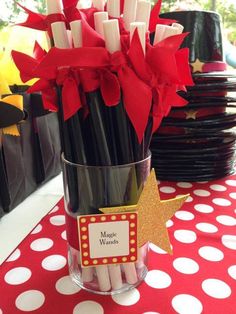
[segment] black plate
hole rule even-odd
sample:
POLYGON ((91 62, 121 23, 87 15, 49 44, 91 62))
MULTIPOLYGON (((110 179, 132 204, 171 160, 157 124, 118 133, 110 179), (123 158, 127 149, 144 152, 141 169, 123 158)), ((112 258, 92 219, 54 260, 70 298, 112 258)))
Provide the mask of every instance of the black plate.
POLYGON ((155 160, 155 159, 162 160, 166 161, 167 163, 172 161, 179 162, 179 161, 184 162, 192 162, 193 160, 197 162, 200 161, 220 161, 232 158, 234 158, 235 154, 235 150, 233 149, 220 152, 210 152, 202 154, 200 150, 197 153, 193 154, 185 154, 187 153, 181 151, 172 153, 170 154, 165 151, 161 152, 157 150, 152 149, 152 159, 155 160))
POLYGON ((152 158, 152 164, 157 167, 161 168, 179 169, 179 168, 183 170, 186 169, 203 169, 215 168, 219 169, 226 166, 232 166, 235 162, 235 158, 228 158, 218 161, 200 161, 194 160, 192 159, 187 162, 185 161, 182 162, 178 160, 178 161, 173 160, 171 161, 167 161, 158 159, 158 157, 156 158, 152 158))
POLYGON ((218 96, 220 95, 215 95, 216 93, 211 94, 213 95, 191 95, 185 92, 181 92, 181 91, 177 93, 182 97, 187 100, 191 103, 196 103, 217 102, 215 103, 222 102, 236 102, 236 97, 235 93, 230 93, 226 95, 218 96))
POLYGON ((192 133, 180 135, 167 135, 157 134, 159 133, 154 134, 152 141, 152 145, 157 145, 164 143, 169 143, 171 146, 171 143, 187 143, 190 141, 203 142, 207 142, 205 141, 212 142, 216 142, 217 144, 222 143, 228 142, 230 138, 230 140, 235 140, 236 138, 236 131, 235 133, 233 129, 232 131, 226 132, 211 133, 209 131, 208 134, 197 132, 199 133, 192 133))
POLYGON ((236 72, 232 71, 216 71, 218 72, 201 73, 193 73, 193 78, 196 79, 200 78, 205 79, 221 79, 236 78, 236 72))
POLYGON ((222 172, 223 173, 204 175, 195 175, 193 176, 179 175, 165 174, 158 173, 157 169, 156 171, 157 177, 158 179, 163 181, 186 182, 201 182, 216 180, 230 175, 234 174, 234 170, 222 172))
POLYGON ((236 106, 236 102, 211 102, 201 103, 203 102, 196 103, 192 103, 190 101, 186 107, 179 107, 173 108, 171 112, 180 111, 186 111, 192 109, 203 109, 207 108, 210 110, 217 107, 228 108, 235 108, 236 106))
POLYGON ((217 115, 213 115, 209 117, 202 117, 195 120, 191 120, 172 118, 168 118, 168 117, 163 119, 162 126, 171 126, 180 127, 204 129, 214 129, 214 130, 223 128, 230 128, 236 126, 236 114, 226 113, 225 113, 217 115))
POLYGON ((204 84, 195 84, 194 86, 190 87, 187 88, 188 91, 204 91, 202 90, 211 91, 215 91, 219 90, 230 91, 230 90, 235 91, 236 87, 236 81, 228 81, 226 82, 208 83, 205 82, 204 84))

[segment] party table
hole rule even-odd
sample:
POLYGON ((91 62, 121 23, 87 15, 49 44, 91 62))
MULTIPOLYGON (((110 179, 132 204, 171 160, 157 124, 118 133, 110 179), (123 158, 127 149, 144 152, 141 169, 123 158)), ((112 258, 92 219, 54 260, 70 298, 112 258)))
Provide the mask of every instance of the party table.
POLYGON ((163 182, 159 183, 160 194, 162 199, 169 199, 178 195, 191 194, 184 205, 167 224, 174 254, 170 256, 155 245, 150 244, 149 261, 149 271, 143 283, 133 290, 123 294, 112 296, 104 296, 92 294, 82 290, 72 283, 68 275, 65 218, 63 212, 63 199, 52 210, 35 228, 25 239, 1 267, 0 278, 0 314, 6 314, 31 313, 40 314, 134 314, 163 314, 178 313, 195 314, 199 313, 230 314, 236 312, 236 181, 236 174, 229 177, 211 182, 199 182, 195 183, 179 182, 163 182))

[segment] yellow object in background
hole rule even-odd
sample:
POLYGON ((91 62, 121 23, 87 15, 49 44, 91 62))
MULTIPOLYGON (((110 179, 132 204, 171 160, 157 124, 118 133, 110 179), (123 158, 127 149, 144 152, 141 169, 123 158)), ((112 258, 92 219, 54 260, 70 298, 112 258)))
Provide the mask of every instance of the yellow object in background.
MULTIPOLYGON (((33 50, 36 39, 44 49, 47 49, 47 44, 45 32, 34 30, 28 28, 17 26, 9 26, 4 28, 0 32, 0 73, 4 78, 8 85, 15 85, 13 84, 21 85, 25 85, 20 78, 19 72, 14 63, 11 57, 11 51, 16 50, 27 54, 33 56, 33 50)), ((27 82, 27 85, 32 85, 35 80, 31 80, 33 81, 27 82)))
POLYGON ((2 74, 1 73, 0 71, 0 99, 2 95, 9 94, 11 93, 9 86, 6 80, 2 74))
MULTIPOLYGON (((10 95, 8 96, 7 96, 2 99, 1 100, 8 104, 10 105, 8 106, 13 106, 23 111, 23 96, 21 95, 10 95)), ((19 129, 18 131, 17 125, 11 125, 11 126, 3 128, 2 130, 3 134, 7 135, 16 136, 20 136, 19 129)))

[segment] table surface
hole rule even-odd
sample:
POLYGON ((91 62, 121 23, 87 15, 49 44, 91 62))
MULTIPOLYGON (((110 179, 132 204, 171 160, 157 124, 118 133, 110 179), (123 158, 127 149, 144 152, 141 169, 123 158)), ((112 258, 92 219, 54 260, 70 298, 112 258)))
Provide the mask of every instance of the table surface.
POLYGON ((158 313, 165 314, 173 313, 194 314, 200 313, 229 314, 236 312, 236 186, 236 175, 212 182, 192 183, 181 182, 177 183, 169 182, 161 182, 159 186, 161 198, 165 199, 189 193, 191 195, 180 211, 167 223, 169 233, 174 252, 172 256, 168 255, 153 244, 150 245, 149 262, 149 271, 143 283, 138 287, 129 292, 111 297, 91 294, 81 289, 72 283, 68 275, 65 223, 62 199, 58 204, 23 241, 16 250, 1 267, 0 278, 0 314, 34 313, 67 314, 154 314, 158 313))

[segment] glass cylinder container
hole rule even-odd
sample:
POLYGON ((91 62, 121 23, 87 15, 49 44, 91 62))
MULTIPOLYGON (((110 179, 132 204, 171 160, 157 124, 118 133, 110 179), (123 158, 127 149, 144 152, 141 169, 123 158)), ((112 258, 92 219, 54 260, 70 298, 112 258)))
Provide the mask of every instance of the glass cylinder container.
POLYGON ((78 217, 82 216, 101 215, 100 208, 127 206, 137 204, 145 182, 149 176, 151 164, 151 156, 149 155, 145 160, 129 164, 114 166, 89 166, 71 163, 62 156, 63 170, 64 194, 68 249, 68 259, 69 269, 72 280, 82 288, 95 293, 107 295, 119 293, 129 290, 141 283, 147 273, 147 265, 148 243, 138 249, 138 258, 136 262, 113 264, 111 265, 107 264, 91 267, 82 267, 78 231, 78 217))

